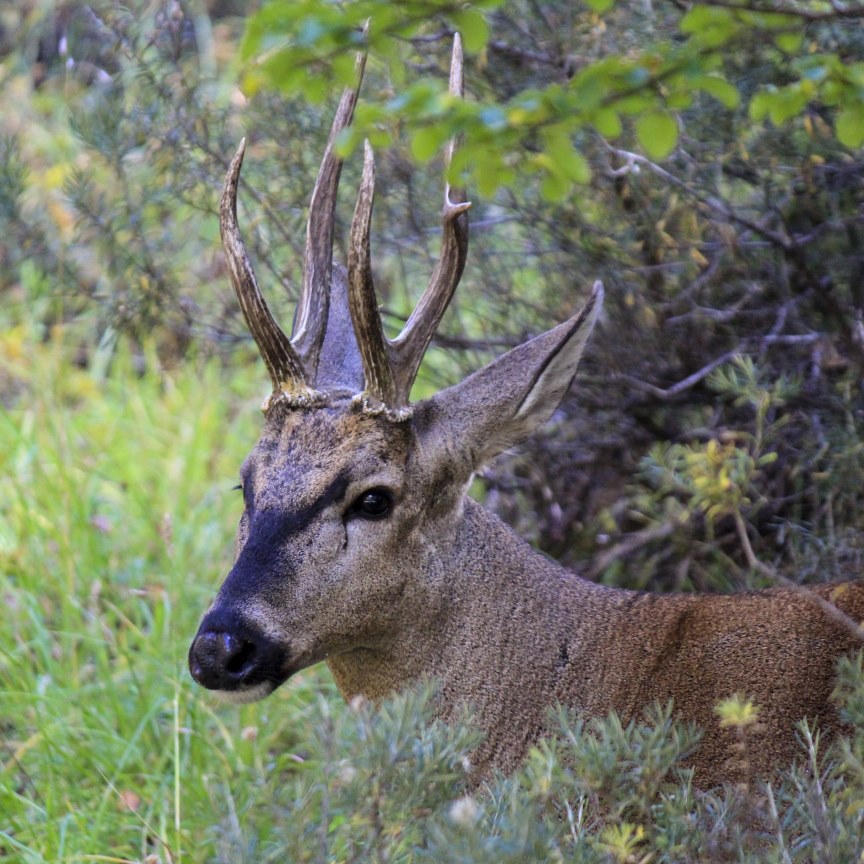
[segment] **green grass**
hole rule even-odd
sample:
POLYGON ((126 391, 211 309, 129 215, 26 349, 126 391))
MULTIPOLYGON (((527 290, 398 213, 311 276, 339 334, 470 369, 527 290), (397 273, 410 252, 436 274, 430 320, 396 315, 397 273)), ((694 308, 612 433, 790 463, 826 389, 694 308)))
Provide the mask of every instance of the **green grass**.
MULTIPOLYGON (((185 655, 201 615, 230 564, 234 523, 241 506, 234 487, 240 462, 256 437, 261 381, 245 369, 232 379, 215 364, 188 364, 176 374, 132 374, 129 358, 116 358, 111 377, 98 382, 73 365, 72 340, 59 337, 42 344, 21 328, 0 335, 0 383, 5 394, 16 394, 0 417, 0 656, 0 858, 29 862, 140 860, 153 853, 163 860, 210 861, 246 812, 256 809, 272 780, 274 754, 289 754, 298 743, 299 725, 317 689, 331 687, 322 671, 307 672, 264 704, 220 708, 189 678, 185 655)), ((267 834, 266 808, 255 829, 267 834)))

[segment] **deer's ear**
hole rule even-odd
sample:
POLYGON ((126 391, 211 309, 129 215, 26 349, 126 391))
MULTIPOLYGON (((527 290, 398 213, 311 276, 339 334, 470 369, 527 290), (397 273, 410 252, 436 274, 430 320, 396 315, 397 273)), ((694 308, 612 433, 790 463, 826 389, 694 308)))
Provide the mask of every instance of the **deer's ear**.
POLYGON ((416 417, 421 436, 430 435, 444 444, 451 453, 457 448, 467 457, 472 470, 509 447, 525 439, 550 417, 563 399, 574 377, 586 343, 602 306, 603 287, 597 282, 584 308, 570 320, 515 348, 456 385, 417 405, 416 417))

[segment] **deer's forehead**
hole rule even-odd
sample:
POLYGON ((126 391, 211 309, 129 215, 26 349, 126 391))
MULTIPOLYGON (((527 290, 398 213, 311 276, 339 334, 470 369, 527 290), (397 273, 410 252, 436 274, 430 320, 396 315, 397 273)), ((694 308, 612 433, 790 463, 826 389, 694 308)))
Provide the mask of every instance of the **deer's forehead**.
POLYGON ((310 411, 294 411, 268 422, 264 432, 243 467, 244 484, 251 483, 257 494, 269 490, 285 503, 288 498, 299 504, 306 500, 313 500, 332 487, 337 478, 345 485, 391 468, 396 471, 406 463, 408 436, 407 430, 357 411, 335 411, 318 409, 310 411))

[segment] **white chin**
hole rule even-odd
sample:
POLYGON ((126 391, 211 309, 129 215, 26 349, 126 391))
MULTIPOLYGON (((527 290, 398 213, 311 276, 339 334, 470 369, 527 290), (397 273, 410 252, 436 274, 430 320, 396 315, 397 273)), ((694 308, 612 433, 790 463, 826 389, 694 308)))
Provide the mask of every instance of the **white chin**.
POLYGON ((226 690, 222 690, 212 691, 219 700, 226 703, 235 704, 243 704, 258 701, 269 695, 273 690, 272 685, 266 681, 247 689, 230 691, 226 690))

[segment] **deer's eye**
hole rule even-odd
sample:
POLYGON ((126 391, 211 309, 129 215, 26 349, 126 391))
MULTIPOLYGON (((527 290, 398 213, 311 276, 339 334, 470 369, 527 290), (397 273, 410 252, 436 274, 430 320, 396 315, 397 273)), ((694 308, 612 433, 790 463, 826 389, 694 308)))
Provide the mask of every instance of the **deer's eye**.
POLYGON ((391 493, 387 489, 375 488, 362 493, 354 502, 350 511, 350 515, 355 515, 365 519, 374 520, 383 518, 388 515, 392 508, 393 500, 391 493))

